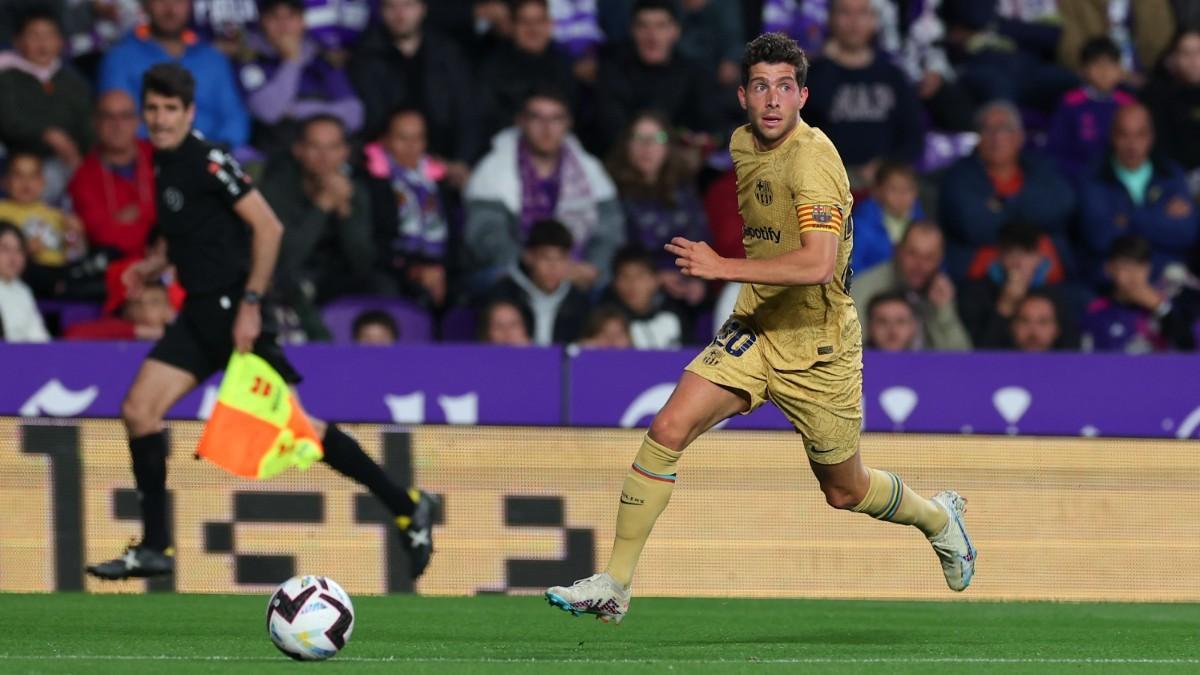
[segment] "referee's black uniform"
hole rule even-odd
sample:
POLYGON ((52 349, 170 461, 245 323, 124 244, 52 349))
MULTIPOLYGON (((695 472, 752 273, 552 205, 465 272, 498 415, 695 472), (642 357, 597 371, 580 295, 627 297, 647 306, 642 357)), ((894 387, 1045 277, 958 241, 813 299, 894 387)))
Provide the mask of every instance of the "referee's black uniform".
MULTIPOLYGON (((148 357, 191 372, 200 383, 226 366, 233 351, 233 328, 251 268, 252 231, 234 210, 234 204, 255 189, 232 156, 191 132, 177 149, 154 151, 159 226, 167 242, 169 260, 175 265, 179 281, 187 295, 182 309, 148 357)), ((262 304, 262 330, 252 350, 275 368, 292 385, 301 379, 279 347, 272 312, 262 304)))

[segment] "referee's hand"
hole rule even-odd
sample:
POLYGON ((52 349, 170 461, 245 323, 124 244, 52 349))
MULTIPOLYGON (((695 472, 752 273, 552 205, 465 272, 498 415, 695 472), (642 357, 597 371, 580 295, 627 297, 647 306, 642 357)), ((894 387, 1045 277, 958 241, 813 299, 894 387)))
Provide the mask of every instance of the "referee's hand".
POLYGON ((261 332, 261 311, 259 305, 242 302, 239 306, 238 313, 233 328, 233 340, 236 351, 240 353, 245 353, 251 351, 255 341, 261 332))

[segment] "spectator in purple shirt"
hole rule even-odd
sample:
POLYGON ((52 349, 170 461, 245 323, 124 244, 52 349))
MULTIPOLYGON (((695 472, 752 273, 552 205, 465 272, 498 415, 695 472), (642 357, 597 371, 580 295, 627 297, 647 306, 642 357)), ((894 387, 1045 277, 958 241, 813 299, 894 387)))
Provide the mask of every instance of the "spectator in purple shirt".
POLYGON ((1048 152, 1057 160, 1060 170, 1069 178, 1077 178, 1103 156, 1108 140, 1107 133, 1117 108, 1135 102, 1134 96, 1117 88, 1124 76, 1120 61, 1121 55, 1116 44, 1109 37, 1098 37, 1088 41, 1083 47, 1081 55, 1081 71, 1084 81, 1084 86, 1068 91, 1053 116, 1048 135, 1048 152))
POLYGON ((1119 351, 1127 353, 1161 352, 1171 349, 1191 351, 1196 347, 1192 326, 1195 319, 1190 310, 1190 303, 1170 296, 1152 282, 1152 250, 1148 241, 1138 235, 1124 235, 1114 242, 1104 266, 1105 274, 1112 284, 1110 293, 1091 302, 1083 322, 1083 346, 1086 351, 1119 351))
POLYGON ((253 120, 252 143, 259 150, 269 153, 285 148, 290 144, 300 121, 319 114, 333 115, 340 119, 349 133, 357 132, 363 124, 363 107, 343 69, 332 61, 306 34, 304 23, 304 0, 261 0, 262 36, 254 36, 249 43, 254 49, 240 65, 238 75, 253 120))

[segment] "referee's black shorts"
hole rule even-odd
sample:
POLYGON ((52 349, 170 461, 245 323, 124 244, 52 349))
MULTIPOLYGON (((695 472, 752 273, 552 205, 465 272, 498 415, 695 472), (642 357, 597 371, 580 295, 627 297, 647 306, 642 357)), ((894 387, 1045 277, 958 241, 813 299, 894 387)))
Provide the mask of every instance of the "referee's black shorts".
MULTIPOLYGON (((174 322, 168 325, 162 338, 155 344, 148 357, 192 373, 200 383, 226 367, 234 349, 232 332, 241 296, 241 289, 227 293, 194 295, 189 294, 174 322)), ((290 384, 297 384, 303 379, 289 361, 278 344, 274 318, 269 306, 264 303, 262 307, 263 314, 262 329, 252 351, 265 360, 290 384)))

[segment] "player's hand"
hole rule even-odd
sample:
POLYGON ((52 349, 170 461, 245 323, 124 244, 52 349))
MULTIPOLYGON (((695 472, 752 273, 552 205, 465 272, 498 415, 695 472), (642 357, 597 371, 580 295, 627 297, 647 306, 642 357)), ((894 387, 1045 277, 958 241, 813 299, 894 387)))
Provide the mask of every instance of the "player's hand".
POLYGON ((936 308, 943 308, 948 306, 954 301, 955 295, 955 290, 953 284, 947 276, 943 273, 938 273, 929 286, 928 295, 930 301, 936 308))
POLYGON ((233 329, 233 338, 235 350, 240 353, 246 353, 252 349, 255 341, 261 332, 261 308, 258 304, 240 303, 238 312, 233 329))
POLYGON ((663 247, 673 255, 677 256, 676 265, 684 275, 707 280, 724 279, 722 275, 725 259, 719 255, 705 242, 694 242, 682 237, 676 237, 663 247))

